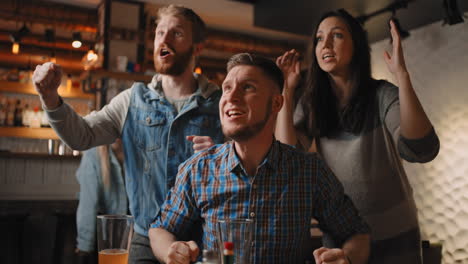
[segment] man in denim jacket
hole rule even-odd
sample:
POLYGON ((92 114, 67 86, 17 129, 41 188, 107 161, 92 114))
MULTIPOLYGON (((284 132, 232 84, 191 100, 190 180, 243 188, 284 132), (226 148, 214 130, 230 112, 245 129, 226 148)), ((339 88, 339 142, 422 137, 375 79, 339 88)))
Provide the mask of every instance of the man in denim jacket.
POLYGON ((148 227, 158 213, 168 191, 174 183, 178 165, 193 154, 193 150, 199 147, 186 139, 196 142, 204 137, 211 137, 215 143, 223 142, 218 113, 218 104, 221 92, 216 85, 209 83, 205 77, 193 74, 195 57, 200 54, 205 34, 205 25, 199 16, 189 9, 184 7, 171 5, 159 9, 154 44, 154 60, 157 73, 150 84, 136 83, 129 89, 121 93, 101 110, 82 118, 61 100, 57 92, 62 74, 59 66, 48 62, 37 67, 32 78, 51 125, 57 133, 71 148, 79 150, 86 149, 99 145, 112 143, 116 138, 122 137, 125 156, 126 187, 129 200, 130 211, 135 218, 135 233, 132 243, 129 259, 129 263, 157 263, 151 251, 148 238, 148 227))

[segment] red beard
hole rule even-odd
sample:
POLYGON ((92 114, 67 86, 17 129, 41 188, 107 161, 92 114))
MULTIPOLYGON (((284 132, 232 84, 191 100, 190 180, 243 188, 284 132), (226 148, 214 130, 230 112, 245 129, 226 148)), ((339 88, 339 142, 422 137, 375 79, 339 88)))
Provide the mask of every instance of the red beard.
POLYGON ((172 60, 166 62, 160 61, 159 57, 161 50, 160 46, 154 55, 154 64, 156 72, 167 75, 173 75, 175 76, 180 75, 186 70, 190 63, 192 57, 193 51, 193 45, 185 52, 177 52, 169 46, 168 48, 172 51, 174 51, 172 60))

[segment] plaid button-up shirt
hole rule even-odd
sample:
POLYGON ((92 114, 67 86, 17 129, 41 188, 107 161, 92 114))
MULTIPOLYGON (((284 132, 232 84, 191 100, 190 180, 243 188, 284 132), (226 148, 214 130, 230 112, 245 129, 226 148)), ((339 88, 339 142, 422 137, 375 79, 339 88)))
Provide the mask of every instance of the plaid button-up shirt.
POLYGON ((363 221, 349 198, 344 194, 342 185, 319 157, 315 154, 299 152, 287 145, 275 141, 264 160, 258 167, 256 175, 247 175, 235 151, 233 142, 217 145, 192 157, 180 166, 175 185, 171 190, 156 220, 151 227, 163 228, 180 238, 202 219, 204 235, 201 247, 217 251, 215 222, 219 219, 232 219, 249 218, 254 221, 254 228, 251 258, 251 263, 299 263, 305 259, 310 259, 313 252, 302 252, 309 233, 311 219, 315 218, 319 221, 321 229, 331 234, 337 243, 341 244, 354 234, 370 232, 367 224, 363 221))

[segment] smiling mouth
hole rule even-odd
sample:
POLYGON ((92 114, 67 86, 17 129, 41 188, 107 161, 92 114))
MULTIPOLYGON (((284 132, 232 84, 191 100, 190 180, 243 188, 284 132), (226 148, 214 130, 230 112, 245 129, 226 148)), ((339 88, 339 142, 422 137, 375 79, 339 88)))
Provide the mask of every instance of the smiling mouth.
POLYGON ((330 54, 326 54, 322 57, 323 59, 324 60, 331 58, 335 58, 335 56, 330 54))
POLYGON ((228 110, 225 114, 229 117, 235 117, 240 116, 244 114, 244 112, 237 110, 228 110))

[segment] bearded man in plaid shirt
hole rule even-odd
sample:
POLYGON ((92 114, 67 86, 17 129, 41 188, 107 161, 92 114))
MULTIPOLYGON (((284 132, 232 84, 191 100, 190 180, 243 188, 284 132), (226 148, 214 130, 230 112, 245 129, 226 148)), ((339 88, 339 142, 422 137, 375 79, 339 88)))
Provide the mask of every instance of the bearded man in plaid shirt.
POLYGON ((199 258, 200 248, 217 250, 215 224, 218 219, 235 219, 248 218, 254 221, 250 263, 302 263, 313 254, 317 263, 365 264, 369 254, 369 227, 360 216, 351 201, 344 193, 342 185, 322 160, 315 154, 299 152, 294 148, 275 140, 274 133, 276 117, 283 104, 282 90, 284 81, 281 70, 270 60, 249 54, 244 53, 235 55, 229 60, 227 68, 228 74, 222 86, 223 94, 219 102, 220 118, 224 135, 232 140, 197 153, 180 166, 176 181, 149 232, 153 252, 158 259, 166 263, 189 263, 199 258), (311 252, 303 252, 302 244, 308 239, 311 218, 317 219, 322 230, 332 235, 340 248, 321 248, 311 252), (190 232, 202 220, 203 236, 200 241, 182 241, 183 236, 190 232))

